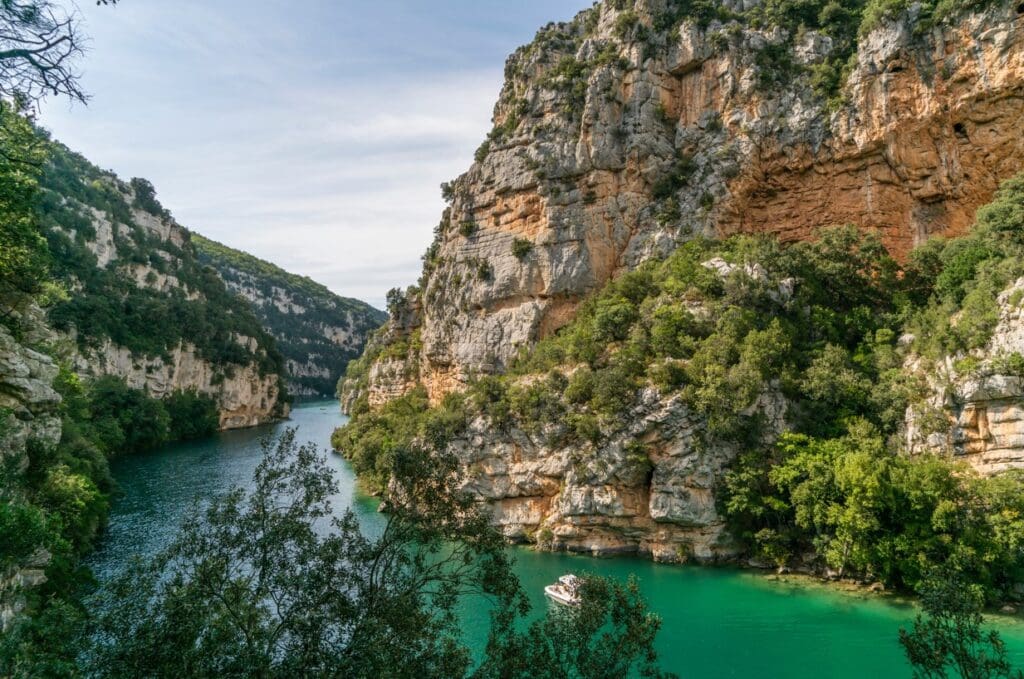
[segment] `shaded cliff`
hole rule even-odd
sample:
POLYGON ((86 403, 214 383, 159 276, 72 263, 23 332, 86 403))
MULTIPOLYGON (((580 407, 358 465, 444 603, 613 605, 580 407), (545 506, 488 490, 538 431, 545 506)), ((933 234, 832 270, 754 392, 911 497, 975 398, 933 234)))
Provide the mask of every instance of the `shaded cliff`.
POLYGON ((361 301, 336 295, 322 285, 307 278, 289 273, 270 263, 194 234, 192 239, 201 263, 214 267, 230 290, 249 301, 265 329, 274 336, 285 361, 288 391, 295 396, 331 397, 335 394, 338 380, 343 376, 349 362, 360 356, 370 334, 385 322, 386 314, 361 301))
POLYGON ((229 291, 213 270, 200 263, 189 233, 157 202, 153 186, 141 179, 124 182, 53 141, 41 181, 40 222, 50 246, 53 274, 69 293, 49 310, 50 323, 68 342, 76 369, 85 376, 118 375, 130 386, 160 400, 178 391, 194 390, 217 401, 221 428, 247 427, 270 421, 286 412, 282 388, 283 360, 272 337, 266 333, 247 303, 229 291))

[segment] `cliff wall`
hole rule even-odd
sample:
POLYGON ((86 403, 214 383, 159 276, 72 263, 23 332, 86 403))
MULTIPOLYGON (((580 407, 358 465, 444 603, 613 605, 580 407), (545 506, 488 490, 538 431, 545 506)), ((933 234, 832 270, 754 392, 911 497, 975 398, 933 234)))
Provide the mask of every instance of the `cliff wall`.
POLYGON ((324 286, 309 279, 289 273, 270 263, 195 235, 193 239, 201 263, 214 267, 229 289, 249 301, 264 328, 276 339, 278 347, 284 356, 288 390, 291 395, 311 397, 331 397, 335 395, 338 380, 343 376, 349 362, 359 357, 369 337, 386 319, 386 314, 361 301, 336 295, 324 286))
MULTIPOLYGON (((915 8, 880 23, 858 40, 844 84, 829 99, 815 89, 813 76, 839 49, 825 31, 791 30, 754 20, 759 7, 724 3, 727 20, 663 22, 673 3, 642 0, 634 4, 603 2, 568 24, 549 25, 507 61, 505 85, 495 110, 495 128, 470 170, 444 189, 451 203, 437 230, 420 283, 407 302, 420 308, 418 354, 407 359, 435 404, 447 392, 462 388, 470 375, 502 372, 519 350, 556 331, 572 318, 580 300, 610 279, 697 236, 720 236, 738 232, 774 233, 788 240, 808 238, 817 227, 843 223, 880 231, 888 248, 901 257, 932 234, 960 234, 970 225, 975 208, 990 199, 999 182, 1024 167, 1024 139, 1017 133, 1024 110, 1024 17, 1016 3, 1002 2, 924 28, 915 8)), ((387 370, 370 388, 384 399, 402 388, 387 370)))
POLYGON ((56 353, 69 355, 77 371, 85 376, 117 375, 156 398, 165 398, 175 391, 194 390, 217 401, 222 429, 249 427, 277 419, 287 412, 282 379, 283 360, 272 337, 266 333, 245 301, 235 296, 199 259, 189 233, 157 202, 154 188, 145 180, 122 181, 54 142, 44 176, 41 221, 53 254, 55 277, 68 289, 68 296, 49 310, 49 320, 64 340, 56 353))
MULTIPOLYGON (((990 343, 927 361, 894 340, 896 263, 876 254, 855 262, 853 241, 808 256, 806 265, 775 277, 767 297, 746 298, 735 291, 762 284, 764 269, 748 250, 686 264, 655 299, 616 294, 615 284, 694 240, 763 233, 805 243, 822 227, 851 224, 877 236, 898 262, 934 235, 963 235, 1002 182, 1024 168, 1024 9, 1015 2, 966 3, 944 17, 925 16, 919 4, 860 23, 852 34, 771 16, 772 4, 723 2, 708 16, 675 11, 684 2, 600 2, 568 24, 551 24, 510 58, 491 133, 468 172, 443 188, 448 204, 418 283, 390 302, 391 318, 347 376, 341 401, 356 423, 335 441, 346 455, 374 457, 376 438, 359 439, 363 419, 380 416, 386 430, 391 405, 423 395, 442 421, 459 421, 459 402, 447 397, 467 391, 468 427, 443 443, 464 461, 466 486, 490 505, 506 536, 550 547, 599 553, 638 551, 662 559, 713 559, 737 554, 718 507, 725 472, 750 442, 707 436, 715 405, 762 424, 766 442, 786 429, 813 430, 868 411, 887 435, 899 428, 910 453, 943 449, 987 474, 1024 464, 1021 371, 1019 293, 1003 291, 990 343), (730 317, 736 308, 701 316, 700 306, 722 292, 693 273, 696 268, 718 272, 727 298, 764 323, 749 349, 771 338, 770 316, 787 317, 788 349, 798 354, 783 385, 727 347, 715 356, 716 332, 729 347, 730 317), (614 412, 598 412, 602 395, 569 398, 580 358, 577 344, 586 345, 595 377, 624 384, 614 412), (663 313, 679 320, 680 346, 651 350, 663 313), (486 377, 516 371, 501 382, 516 412, 508 425, 507 395, 490 402, 486 377), (545 374, 522 374, 534 364, 553 371, 553 387, 530 390, 545 374), (849 388, 863 404, 850 413, 835 390, 849 388), (523 424, 546 410, 557 414, 540 428, 523 424), (563 328, 572 333, 561 341, 533 348, 563 328), (928 396, 907 396, 919 377, 928 396), (810 321, 802 309, 819 308, 822 318, 810 321), (805 302, 787 302, 795 287, 805 302), (912 399, 906 413, 892 405, 912 399), (843 388, 817 384, 850 380, 843 388), (905 356, 903 373, 891 362, 905 356)), ((419 434, 429 439, 439 425, 430 421, 419 434)))

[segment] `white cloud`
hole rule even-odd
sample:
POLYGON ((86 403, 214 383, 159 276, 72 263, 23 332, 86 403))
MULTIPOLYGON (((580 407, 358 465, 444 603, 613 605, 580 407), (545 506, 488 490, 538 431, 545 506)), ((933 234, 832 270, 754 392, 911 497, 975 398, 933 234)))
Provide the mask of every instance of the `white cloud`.
MULTIPOLYGON (((539 22, 532 18, 513 35, 503 26, 505 45, 491 43, 495 26, 450 24, 448 16, 486 17, 490 12, 475 4, 456 0, 438 18, 411 0, 379 0, 377 8, 349 2, 310 2, 301 15, 285 0, 152 3, 137 1, 106 8, 84 7, 94 39, 85 67, 85 84, 95 97, 88 108, 52 102, 41 120, 60 139, 98 164, 126 176, 144 176, 154 182, 162 201, 188 228, 322 282, 337 292, 382 306, 387 289, 416 281, 423 252, 443 209, 438 186, 466 169, 490 125, 490 114, 501 84, 504 54, 529 37, 539 22)), ((532 0, 531 9, 546 16, 552 1, 532 0)), ((583 3, 561 0, 563 13, 583 3)))

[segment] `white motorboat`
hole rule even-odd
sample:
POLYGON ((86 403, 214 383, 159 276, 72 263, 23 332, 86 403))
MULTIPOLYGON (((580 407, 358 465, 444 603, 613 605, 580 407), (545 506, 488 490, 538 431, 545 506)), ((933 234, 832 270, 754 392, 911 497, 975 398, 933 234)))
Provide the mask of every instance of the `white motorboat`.
POLYGON ((549 585, 544 588, 545 593, 548 597, 557 602, 564 605, 579 605, 580 601, 579 595, 577 590, 580 584, 580 579, 576 576, 572 574, 567 574, 560 577, 557 583, 549 585))

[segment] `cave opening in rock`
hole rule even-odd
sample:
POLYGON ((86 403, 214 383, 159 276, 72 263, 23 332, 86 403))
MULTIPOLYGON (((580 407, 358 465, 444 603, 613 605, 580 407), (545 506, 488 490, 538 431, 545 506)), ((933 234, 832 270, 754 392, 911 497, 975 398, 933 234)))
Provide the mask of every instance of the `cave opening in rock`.
POLYGON ((1018 5, 1016 9, 1016 10, 1019 15, 1024 15, 1024 2, 1023 2, 1019 4, 1018 5))
POLYGON ((955 134, 959 137, 964 139, 968 139, 967 129, 963 123, 955 123, 953 126, 953 130, 955 134))

